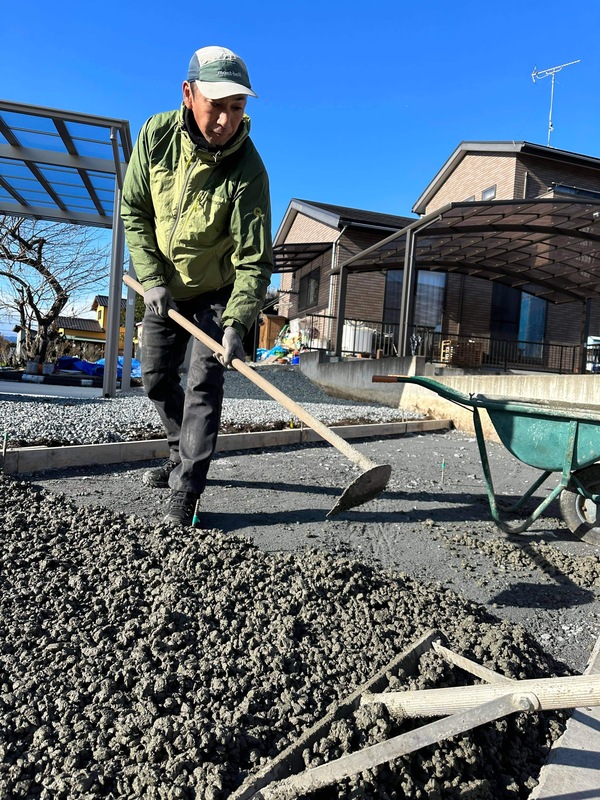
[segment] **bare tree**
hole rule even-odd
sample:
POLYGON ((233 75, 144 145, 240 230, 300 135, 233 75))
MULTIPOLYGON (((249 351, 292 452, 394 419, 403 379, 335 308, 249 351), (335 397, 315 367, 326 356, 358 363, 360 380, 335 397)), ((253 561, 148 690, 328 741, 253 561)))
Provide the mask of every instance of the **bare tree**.
POLYGON ((13 346, 12 342, 2 335, 0 333, 0 365, 6 364, 9 358, 10 352, 13 346))
POLYGON ((83 226, 46 222, 0 215, 0 307, 16 318, 25 335, 23 351, 25 358, 44 360, 50 343, 58 335, 51 325, 61 313, 71 298, 82 293, 96 291, 106 285, 109 269, 110 245, 103 241, 98 230, 83 226))

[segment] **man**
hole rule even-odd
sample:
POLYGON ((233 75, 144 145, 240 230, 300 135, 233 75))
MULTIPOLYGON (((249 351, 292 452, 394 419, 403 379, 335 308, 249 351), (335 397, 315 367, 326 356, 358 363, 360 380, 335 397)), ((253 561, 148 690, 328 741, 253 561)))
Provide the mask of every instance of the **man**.
POLYGON ((224 370, 236 358, 245 358, 242 340, 260 310, 273 269, 268 178, 262 161, 249 137, 250 121, 244 112, 248 96, 255 97, 243 59, 224 47, 199 48, 191 58, 187 79, 183 83, 183 103, 181 109, 151 116, 140 132, 124 182, 121 212, 129 251, 138 278, 144 289, 145 312, 142 336, 142 370, 144 387, 163 421, 171 453, 165 464, 144 474, 144 482, 154 487, 171 487, 166 520, 186 525, 198 524, 196 506, 203 491, 220 424, 224 370), (180 373, 190 335, 167 315, 172 307, 223 345, 225 354, 219 358, 197 340, 193 339, 186 391, 180 386, 180 373))

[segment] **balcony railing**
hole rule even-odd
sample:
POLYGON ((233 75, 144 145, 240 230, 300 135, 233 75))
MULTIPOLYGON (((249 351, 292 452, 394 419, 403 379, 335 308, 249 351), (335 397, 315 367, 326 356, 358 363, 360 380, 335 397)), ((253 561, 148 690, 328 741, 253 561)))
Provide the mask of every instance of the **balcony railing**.
MULTIPOLYGON (((452 335, 436 331, 432 328, 416 326, 410 330, 409 341, 410 350, 413 355, 424 356, 427 362, 467 368, 491 367, 504 370, 517 369, 565 374, 580 372, 581 350, 580 345, 567 345, 520 340, 515 341, 476 336, 452 335)), ((342 334, 342 355, 377 357, 397 356, 398 325, 367 320, 346 318, 342 334)), ((304 344, 311 350, 334 351, 336 338, 336 318, 330 315, 318 314, 304 317, 300 326, 304 344)))

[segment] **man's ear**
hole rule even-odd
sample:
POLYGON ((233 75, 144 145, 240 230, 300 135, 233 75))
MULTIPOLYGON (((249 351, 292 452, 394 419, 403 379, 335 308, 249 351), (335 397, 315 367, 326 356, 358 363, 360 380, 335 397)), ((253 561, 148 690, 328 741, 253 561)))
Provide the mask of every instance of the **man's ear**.
POLYGON ((190 109, 192 108, 192 85, 187 80, 182 83, 183 101, 187 108, 190 109))

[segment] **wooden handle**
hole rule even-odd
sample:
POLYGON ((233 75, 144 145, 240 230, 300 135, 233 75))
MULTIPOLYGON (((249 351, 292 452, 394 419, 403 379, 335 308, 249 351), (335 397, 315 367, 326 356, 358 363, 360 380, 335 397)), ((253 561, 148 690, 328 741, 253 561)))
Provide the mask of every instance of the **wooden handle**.
MULTIPOLYGON (((231 363, 233 367, 306 424, 363 470, 371 469, 376 465, 307 411, 261 376, 253 369, 240 359, 234 358, 231 363)), ((224 355, 224 347, 174 309, 168 309, 168 316, 174 320, 196 338, 218 354, 224 355)), ((143 296, 144 292, 142 285, 126 273, 123 277, 124 283, 143 296)))
POLYGON ((383 703, 391 713, 397 713, 410 717, 433 716, 444 716, 468 710, 501 697, 517 693, 533 693, 538 699, 542 710, 551 710, 600 705, 600 674, 572 676, 567 677, 513 681, 509 684, 481 685, 363 695, 361 705, 372 703, 383 703))

